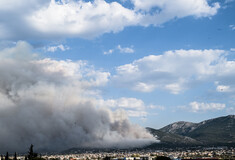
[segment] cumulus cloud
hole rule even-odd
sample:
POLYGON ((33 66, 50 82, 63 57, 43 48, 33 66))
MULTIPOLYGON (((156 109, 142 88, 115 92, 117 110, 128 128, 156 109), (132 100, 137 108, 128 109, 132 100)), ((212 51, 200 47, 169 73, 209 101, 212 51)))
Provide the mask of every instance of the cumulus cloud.
POLYGON ((147 14, 145 18, 145 19, 142 20, 142 23, 158 25, 162 24, 172 19, 177 18, 181 18, 189 16, 193 16, 197 18, 202 17, 209 17, 215 15, 220 7, 219 3, 213 3, 211 7, 206 0, 177 0, 173 1, 169 0, 157 0, 159 1, 153 0, 147 0, 149 1, 143 0, 130 0, 132 1, 134 5, 136 10, 142 10, 148 13, 150 10, 155 9, 153 13, 151 15, 147 14))
MULTIPOLYGON (((203 15, 206 16, 215 14, 217 8, 216 7, 214 8, 209 6, 207 1, 205 0, 175 0, 174 2, 167 0, 157 0, 159 1, 151 0, 146 1, 144 0, 131 0, 135 6, 136 10, 137 9, 148 11, 153 8, 157 7, 162 8, 164 8, 165 9, 161 12, 171 11, 173 12, 180 11, 180 13, 175 13, 173 14, 180 15, 185 15, 189 14, 194 15, 199 17, 203 15), (180 8, 181 10, 181 11, 179 10, 180 8)), ((213 6, 219 6, 219 4, 218 3, 214 3, 213 6)))
POLYGON ((92 2, 86 2, 81 0, 77 1, 70 0, 66 1, 44 0, 47 2, 40 5, 40 7, 35 1, 35 5, 39 6, 34 9, 29 10, 30 6, 29 7, 27 1, 21 0, 22 5, 13 5, 14 10, 5 10, 3 6, 9 6, 11 5, 10 1, 9 3, 5 2, 0 10, 1 15, 3 13, 8 14, 8 11, 12 16, 12 18, 9 18, 4 21, 0 23, 2 29, 0 33, 3 36, 0 38, 16 38, 20 37, 21 39, 33 37, 46 38, 60 38, 73 37, 92 38, 108 32, 117 32, 123 29, 125 26, 136 25, 140 16, 134 12, 134 11, 124 7, 120 4, 116 2, 108 3, 103 0, 96 0, 92 2), (27 13, 17 13, 26 8, 27 13), (17 25, 15 25, 15 20, 19 21, 17 25), (12 37, 15 35, 16 37, 12 37))
POLYGON ((226 105, 225 104, 217 103, 203 103, 195 102, 191 102, 189 105, 190 108, 189 109, 190 111, 195 112, 199 112, 212 111, 216 111, 225 109, 226 105))
POLYGON ((223 50, 213 50, 182 50, 168 51, 160 55, 150 55, 134 61, 132 63, 123 65, 116 68, 116 74, 112 78, 113 84, 123 87, 127 87, 133 90, 143 92, 151 92, 159 89, 168 91, 173 94, 178 94, 183 92, 201 83, 205 82, 209 82, 215 85, 215 90, 218 92, 230 92, 232 95, 235 91, 235 84, 233 79, 235 78, 235 61, 226 59, 227 51, 223 50))
POLYGON ((226 108, 226 104, 220 103, 207 103, 194 101, 194 102, 189 103, 188 105, 180 106, 177 107, 178 109, 187 111, 189 112, 200 113, 209 112, 207 111, 214 112, 224 110, 226 108))
POLYGON ((145 105, 143 101, 135 98, 127 98, 123 97, 121 98, 116 100, 112 99, 107 100, 105 101, 101 101, 102 106, 105 105, 110 107, 114 107, 127 108, 132 109, 143 110, 145 107, 145 105))
POLYGON ((65 51, 71 49, 67 46, 65 46, 61 44, 60 45, 52 46, 47 47, 46 50, 46 51, 51 52, 55 52, 59 50, 61 51, 65 51))
POLYGON ((10 0, 8 1, 0 2, 0 15, 1 20, 0 25, 0 39, 19 39, 42 38, 47 39, 72 37, 91 38, 107 33, 113 32, 116 33, 128 26, 137 26, 160 25, 174 18, 181 18, 189 16, 200 17, 210 17, 216 14, 220 7, 219 3, 208 4, 207 0, 178 0, 174 1, 164 0, 157 1, 151 0, 148 1, 144 0, 131 0, 135 8, 127 8, 117 1, 109 2, 109 3, 104 0, 85 1, 79 0, 78 1, 72 0, 65 1, 45 0, 39 3, 38 1, 34 0, 27 1, 25 0, 10 0))
POLYGON ((103 54, 106 55, 112 54, 114 51, 119 51, 121 53, 134 53, 135 52, 133 48, 133 46, 129 47, 122 47, 121 45, 117 45, 117 47, 112 49, 108 49, 110 50, 104 52, 103 54))
POLYGON ((99 106, 105 106, 109 108, 116 108, 125 109, 127 112, 128 116, 133 117, 144 117, 148 115, 146 109, 161 109, 161 110, 165 107, 161 106, 152 105, 146 105, 143 101, 139 99, 133 98, 121 97, 123 98, 116 99, 112 99, 102 100, 104 99, 99 100, 99 106))
POLYGON ((230 86, 218 85, 216 89, 218 92, 230 92, 230 86))
POLYGON ((235 25, 230 25, 228 26, 232 29, 230 30, 235 30, 235 25))
POLYGON ((109 49, 109 50, 104 52, 103 54, 106 55, 112 54, 114 50, 113 49, 109 49))
POLYGON ((155 89, 155 85, 151 84, 147 84, 142 82, 136 82, 136 83, 135 87, 134 85, 132 89, 137 91, 144 92, 151 92, 155 89))
POLYGON ((40 37, 40 33, 32 27, 31 26, 31 22, 27 21, 26 17, 30 15, 36 10, 38 10, 49 5, 50 1, 48 0, 36 1, 38 0, 18 0, 20 1, 14 0, 11 0, 7 1, 1 1, 0 4, 0 20, 1 18, 0 26, 1 30, 0 31, 0 39, 9 39, 13 40, 18 39, 26 39, 34 37, 40 37))
POLYGON ((121 47, 121 45, 118 45, 117 48, 121 53, 134 53, 134 49, 131 47, 121 47))
POLYGON ((75 36, 87 38, 94 37, 107 32, 117 32, 121 30, 126 26, 135 24, 138 20, 139 16, 133 11, 123 7, 122 5, 116 2, 108 3, 103 0, 95 0, 94 2, 74 1, 68 1, 56 2, 52 0, 47 8, 43 8, 35 12, 32 16, 28 17, 28 21, 40 32, 53 35, 58 34, 64 35, 67 34, 71 36, 75 36), (58 16, 55 19, 55 13, 58 16))
POLYGON ((117 84, 121 86, 128 87, 134 90, 144 92, 150 92, 156 89, 161 89, 169 91, 173 94, 178 94, 188 89, 197 82, 210 81, 219 81, 220 85, 234 85, 234 81, 228 81, 233 77, 234 73, 235 61, 228 61, 225 57, 227 51, 221 50, 176 50, 174 51, 168 51, 161 55, 150 55, 135 61, 129 64, 122 65, 116 68, 116 75, 114 75, 112 81, 117 84))
POLYGON ((103 85, 108 81, 109 73, 97 70, 87 64, 87 62, 81 61, 74 62, 69 60, 65 61, 58 61, 50 59, 42 59, 32 53, 32 47, 28 44, 24 42, 18 42, 15 47, 4 49, 0 51, 0 72, 1 76, 0 83, 0 137, 1 151, 20 152, 25 151, 31 143, 39 148, 51 151, 66 149, 72 147, 119 147, 123 148, 140 146, 149 144, 156 140, 142 128, 129 122, 126 112, 119 110, 112 111, 106 107, 97 105, 97 97, 100 97, 93 87, 98 87, 103 85))

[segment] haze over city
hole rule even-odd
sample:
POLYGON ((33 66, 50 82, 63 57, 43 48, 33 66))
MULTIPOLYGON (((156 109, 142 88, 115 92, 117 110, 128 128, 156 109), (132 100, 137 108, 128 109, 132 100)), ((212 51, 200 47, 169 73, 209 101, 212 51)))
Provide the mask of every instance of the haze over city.
POLYGON ((145 129, 145 127, 160 128, 177 121, 185 121, 197 123, 208 119, 235 114, 235 0, 229 0, 102 0, 0 0, 0 138, 1 152, 11 151, 23 152, 30 144, 34 144, 41 149, 55 151, 76 147, 113 148, 126 148, 146 146, 160 141, 145 129))

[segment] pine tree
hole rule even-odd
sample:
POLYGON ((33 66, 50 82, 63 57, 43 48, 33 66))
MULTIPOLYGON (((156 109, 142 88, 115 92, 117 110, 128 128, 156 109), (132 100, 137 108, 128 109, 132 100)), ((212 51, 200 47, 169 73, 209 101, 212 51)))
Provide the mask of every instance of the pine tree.
POLYGON ((33 150, 33 146, 32 143, 29 149, 27 158, 30 160, 31 160, 37 157, 38 155, 36 152, 35 154, 33 150))
POLYGON ((15 151, 14 158, 13 160, 17 160, 17 156, 15 151))
POLYGON ((31 160, 34 156, 33 149, 33 145, 31 143, 30 149, 29 147, 28 158, 31 160))
POLYGON ((5 160, 9 160, 9 156, 7 151, 5 158, 5 160))

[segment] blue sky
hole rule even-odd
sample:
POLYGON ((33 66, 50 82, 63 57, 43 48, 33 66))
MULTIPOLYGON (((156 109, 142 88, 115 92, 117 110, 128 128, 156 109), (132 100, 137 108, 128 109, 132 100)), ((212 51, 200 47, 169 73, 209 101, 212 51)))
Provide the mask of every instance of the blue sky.
MULTIPOLYGON (((10 0, 0 2, 0 30, 1 50, 12 48, 17 48, 17 44, 22 43, 29 45, 31 49, 30 54, 37 53, 41 59, 49 59, 55 68, 63 64, 68 67, 62 73, 76 77, 78 73, 81 77, 78 81, 86 81, 90 82, 88 96, 95 98, 95 106, 100 107, 106 107, 112 110, 125 110, 132 122, 145 126, 159 128, 176 121, 184 121, 199 122, 203 120, 235 113, 235 1, 231 0, 177 0, 173 1, 165 0, 96 0, 92 1, 68 0, 55 1, 44 0, 40 3, 34 0, 29 1, 23 0, 19 1, 10 0), (73 68, 76 63, 84 63, 83 67, 73 68)), ((18 53, 22 58, 25 54, 18 53)), ((59 72, 63 71, 54 69, 59 72)))

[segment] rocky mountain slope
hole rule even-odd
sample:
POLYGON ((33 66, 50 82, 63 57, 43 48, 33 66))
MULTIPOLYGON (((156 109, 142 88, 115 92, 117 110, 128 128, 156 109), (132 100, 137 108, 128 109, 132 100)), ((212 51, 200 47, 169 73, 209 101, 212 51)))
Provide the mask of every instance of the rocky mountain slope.
POLYGON ((228 115, 230 116, 226 116, 208 120, 198 123, 194 123, 181 121, 179 122, 173 123, 162 128, 158 130, 151 128, 147 128, 153 135, 158 137, 162 144, 175 145, 224 145, 235 144, 235 115, 228 115))
POLYGON ((158 139, 159 139, 162 144, 180 145, 192 145, 192 144, 196 145, 197 144, 201 144, 200 142, 192 138, 184 136, 179 135, 172 133, 168 133, 158 130, 151 128, 147 128, 148 131, 152 134, 158 139))
POLYGON ((178 121, 180 122, 176 122, 166 126, 160 129, 160 131, 166 132, 169 133, 177 134, 181 135, 185 135, 192 131, 196 128, 197 128, 198 124, 196 123, 187 122, 183 121, 178 121))

